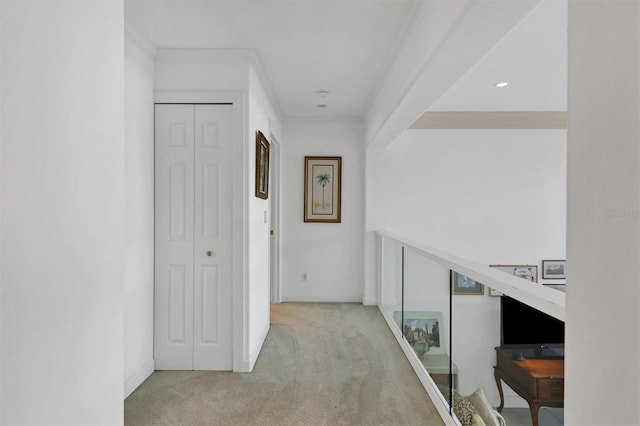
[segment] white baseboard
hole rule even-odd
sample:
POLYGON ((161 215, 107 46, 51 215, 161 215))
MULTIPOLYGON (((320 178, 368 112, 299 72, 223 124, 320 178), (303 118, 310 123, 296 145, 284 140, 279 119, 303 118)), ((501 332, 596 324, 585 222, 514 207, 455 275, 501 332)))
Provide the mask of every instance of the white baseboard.
POLYGON ((371 297, 367 298, 363 298, 362 303, 363 305, 368 306, 377 306, 378 304, 377 298, 371 297))
POLYGON ((250 360, 242 360, 238 366, 237 363, 238 362, 234 362, 233 368, 233 372, 236 373, 249 373, 252 371, 252 367, 251 362, 250 360))
POLYGON ((326 297, 308 296, 303 295, 299 296, 293 295, 291 296, 283 297, 283 302, 293 303, 297 302, 308 303, 362 303, 362 298, 357 296, 352 297, 339 297, 341 296, 334 297, 330 296, 326 297))
POLYGON ((268 324, 262 331, 260 338, 259 343, 253 350, 250 356, 249 365, 249 372, 253 371, 253 369, 266 339, 268 333, 270 329, 270 325, 268 324))
POLYGON ((152 359, 148 362, 128 379, 124 382, 124 397, 125 399, 139 387, 155 370, 155 364, 154 359, 152 359))

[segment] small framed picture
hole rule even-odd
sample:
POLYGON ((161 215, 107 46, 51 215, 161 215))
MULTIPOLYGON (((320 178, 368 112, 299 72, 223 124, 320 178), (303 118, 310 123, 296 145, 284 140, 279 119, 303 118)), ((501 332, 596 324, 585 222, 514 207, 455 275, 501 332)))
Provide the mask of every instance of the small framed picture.
MULTIPOLYGON (((489 265, 490 267, 518 277, 534 283, 538 282, 538 265, 489 265)), ((489 294, 492 296, 500 296, 503 294, 497 290, 491 289, 489 294)))
POLYGON ((403 335, 418 356, 438 354, 446 354, 446 334, 443 321, 442 312, 416 311, 404 311, 406 312, 394 311, 394 319, 396 323, 401 329, 403 335))
POLYGON ((255 171, 256 169, 255 184, 255 196, 262 199, 268 199, 269 183, 269 167, 270 145, 263 133, 259 131, 256 134, 256 164, 255 171))
POLYGON ((542 260, 542 279, 565 279, 565 260, 542 260))
POLYGON ((337 223, 341 223, 341 181, 342 157, 317 157, 305 156, 305 179, 304 202, 304 222, 314 222, 337 223))
POLYGON ((451 287, 452 295, 484 295, 484 286, 480 283, 473 280, 460 273, 450 270, 451 287))

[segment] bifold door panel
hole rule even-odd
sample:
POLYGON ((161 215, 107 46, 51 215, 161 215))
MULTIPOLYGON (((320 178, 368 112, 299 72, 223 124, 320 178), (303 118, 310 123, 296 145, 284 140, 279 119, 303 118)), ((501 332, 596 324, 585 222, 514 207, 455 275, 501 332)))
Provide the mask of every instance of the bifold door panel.
POLYGON ((231 105, 205 105, 157 104, 155 110, 155 308, 155 361, 157 370, 232 370, 231 304, 232 222, 231 212, 232 110, 231 105))

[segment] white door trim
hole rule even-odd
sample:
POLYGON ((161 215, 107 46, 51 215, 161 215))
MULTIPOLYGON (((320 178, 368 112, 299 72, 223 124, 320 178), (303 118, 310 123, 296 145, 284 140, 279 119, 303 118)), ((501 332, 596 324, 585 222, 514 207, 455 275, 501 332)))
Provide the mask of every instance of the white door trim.
POLYGON ((270 136, 271 150, 271 181, 270 179, 271 190, 269 195, 270 199, 270 215, 271 219, 270 228, 275 233, 270 238, 270 283, 271 303, 281 303, 282 299, 280 277, 280 244, 281 238, 280 213, 281 191, 280 193, 281 159, 280 143, 277 138, 271 132, 270 136))
POLYGON ((232 303, 233 357, 233 372, 249 372, 251 368, 249 341, 249 304, 248 279, 249 275, 248 266, 248 244, 249 230, 248 216, 249 160, 247 156, 245 147, 247 139, 245 121, 246 113, 245 109, 247 93, 243 91, 154 91, 154 103, 186 103, 190 104, 207 103, 227 103, 233 106, 233 160, 232 168, 234 197, 232 203, 233 225, 233 235, 232 239, 233 249, 232 273, 233 293, 232 303))

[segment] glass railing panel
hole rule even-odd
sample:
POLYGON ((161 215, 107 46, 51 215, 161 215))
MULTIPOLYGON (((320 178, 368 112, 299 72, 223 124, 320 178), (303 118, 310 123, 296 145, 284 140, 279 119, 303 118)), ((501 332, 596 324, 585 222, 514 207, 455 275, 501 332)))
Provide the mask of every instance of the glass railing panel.
POLYGON ((423 366, 445 399, 449 401, 453 390, 456 386, 456 366, 451 362, 450 319, 450 300, 448 287, 449 275, 449 270, 437 262, 427 257, 420 252, 405 246, 404 255, 404 309, 403 313, 405 337, 423 366))
MULTIPOLYGON (((451 306, 452 318, 452 358, 457 368, 456 380, 457 384, 456 390, 459 396, 465 400, 471 400, 476 412, 481 412, 497 419, 500 415, 495 409, 499 404, 498 392, 493 373, 496 360, 496 349, 500 344, 500 298, 490 296, 489 288, 453 269, 450 273, 451 306)), ((454 409, 460 418, 465 416, 464 410, 457 410, 454 403, 454 409)))
POLYGON ((564 393, 563 371, 565 362, 560 359, 538 359, 550 353, 548 345, 543 348, 505 348, 502 337, 505 322, 503 301, 510 300, 500 292, 492 292, 488 286, 465 275, 462 271, 498 287, 504 293, 520 300, 530 311, 525 317, 538 319, 531 320, 533 330, 545 330, 547 337, 549 330, 557 326, 564 328, 564 298, 534 282, 520 284, 520 268, 504 280, 496 269, 425 246, 409 244, 391 236, 381 238, 380 262, 382 266, 380 304, 412 364, 443 416, 447 413, 464 424, 471 421, 468 404, 473 406, 473 415, 481 416, 487 424, 500 424, 500 415, 505 417, 507 424, 532 424, 531 413, 528 402, 510 387, 508 371, 517 369, 520 364, 556 363, 552 375, 545 377, 541 386, 529 384, 542 393, 546 400, 539 411, 537 420, 540 425, 563 425, 563 412, 561 407, 564 393), (495 379, 494 370, 503 375, 500 388, 495 379), (548 325, 540 318, 549 315, 555 326, 548 325), (496 409, 504 404, 501 415, 496 409), (538 309, 546 310, 543 315, 538 309))
MULTIPOLYGON (((394 240, 386 238, 381 238, 379 242, 380 246, 381 263, 380 274, 380 301, 381 309, 390 315, 402 309, 402 245, 394 240)), ((397 325, 398 333, 400 330, 399 325, 397 325)))

